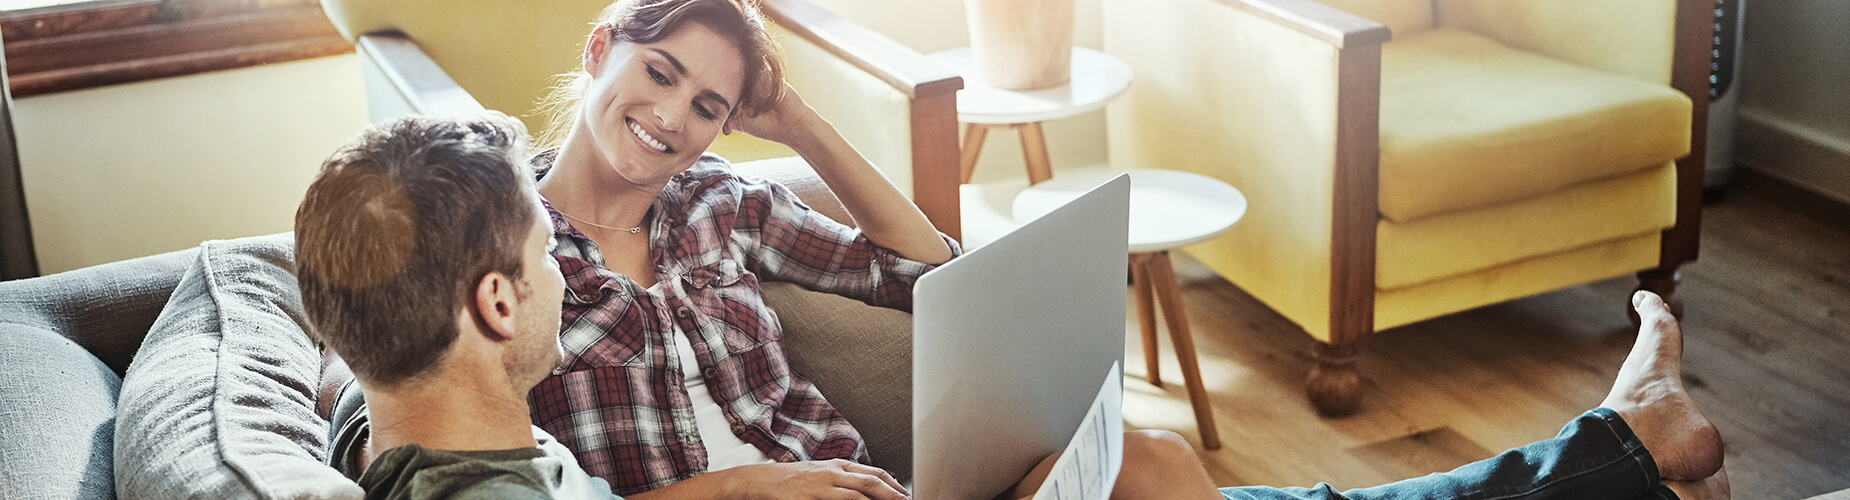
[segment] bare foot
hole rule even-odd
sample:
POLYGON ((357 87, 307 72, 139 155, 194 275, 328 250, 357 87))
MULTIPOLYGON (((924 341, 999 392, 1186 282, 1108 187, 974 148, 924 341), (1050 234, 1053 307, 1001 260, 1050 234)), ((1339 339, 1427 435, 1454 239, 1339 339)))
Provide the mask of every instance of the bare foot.
POLYGON ((1614 386, 1601 406, 1616 411, 1634 431, 1655 460, 1664 481, 1691 481, 1709 478, 1721 469, 1723 460, 1721 439, 1717 430, 1701 413, 1683 387, 1680 372, 1682 337, 1678 324, 1663 301, 1655 293, 1640 291, 1634 294, 1632 302, 1642 321, 1639 334, 1631 351, 1618 373, 1614 386))
POLYGON ((1713 475, 1705 479, 1697 481, 1665 481, 1661 483, 1672 490, 1681 500, 1728 500, 1731 496, 1730 486, 1725 467, 1713 475))

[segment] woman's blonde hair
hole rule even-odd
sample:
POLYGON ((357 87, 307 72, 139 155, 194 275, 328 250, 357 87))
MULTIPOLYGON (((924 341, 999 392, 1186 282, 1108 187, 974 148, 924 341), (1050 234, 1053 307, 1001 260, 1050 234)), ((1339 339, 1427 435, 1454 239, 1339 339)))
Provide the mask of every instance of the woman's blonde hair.
MULTIPOLYGON (((689 23, 700 23, 726 38, 736 46, 745 62, 743 87, 739 101, 728 117, 756 115, 769 109, 783 97, 782 68, 774 42, 766 30, 755 0, 619 0, 603 10, 592 25, 597 26, 609 25, 612 42, 653 43, 677 31, 689 23)), ((540 102, 537 111, 548 119, 548 127, 537 136, 538 144, 549 147, 561 144, 577 119, 591 76, 581 68, 556 76, 548 96, 540 102)))

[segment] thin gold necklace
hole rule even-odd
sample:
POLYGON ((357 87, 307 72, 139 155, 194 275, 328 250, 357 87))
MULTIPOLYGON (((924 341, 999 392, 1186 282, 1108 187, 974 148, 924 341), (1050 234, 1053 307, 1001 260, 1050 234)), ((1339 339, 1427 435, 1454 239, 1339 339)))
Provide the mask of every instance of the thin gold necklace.
POLYGON ((625 228, 602 225, 591 221, 582 219, 569 215, 562 211, 558 211, 556 207, 553 208, 563 216, 571 220, 603 229, 618 231, 624 231, 633 234, 639 233, 642 229, 641 224, 635 227, 625 228))

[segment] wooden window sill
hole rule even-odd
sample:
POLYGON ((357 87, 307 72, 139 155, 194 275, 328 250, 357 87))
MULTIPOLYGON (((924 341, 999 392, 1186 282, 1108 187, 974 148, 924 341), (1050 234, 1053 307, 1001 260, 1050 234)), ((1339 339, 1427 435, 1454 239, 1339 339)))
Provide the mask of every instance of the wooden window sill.
POLYGON ((104 0, 0 13, 0 37, 4 42, 8 81, 14 97, 58 92, 340 54, 353 51, 353 45, 344 39, 326 18, 317 0, 104 0))

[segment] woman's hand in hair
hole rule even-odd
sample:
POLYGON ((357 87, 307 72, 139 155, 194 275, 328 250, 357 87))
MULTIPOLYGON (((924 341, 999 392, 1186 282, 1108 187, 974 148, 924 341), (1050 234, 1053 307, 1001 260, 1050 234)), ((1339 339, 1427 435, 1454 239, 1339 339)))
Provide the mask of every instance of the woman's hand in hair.
POLYGON ((794 147, 799 145, 792 143, 805 136, 801 133, 821 122, 815 110, 807 105, 797 93, 788 83, 780 82, 784 87, 782 98, 767 110, 757 115, 748 115, 742 111, 730 118, 724 127, 724 133, 729 135, 735 131, 794 147))
POLYGON ((830 124, 813 109, 786 83, 782 99, 768 111, 756 116, 735 116, 727 125, 726 131, 738 130, 789 146, 800 155, 829 187, 864 234, 874 243, 892 250, 909 259, 934 264, 945 262, 955 254, 924 214, 830 124))

